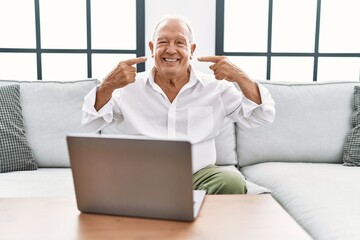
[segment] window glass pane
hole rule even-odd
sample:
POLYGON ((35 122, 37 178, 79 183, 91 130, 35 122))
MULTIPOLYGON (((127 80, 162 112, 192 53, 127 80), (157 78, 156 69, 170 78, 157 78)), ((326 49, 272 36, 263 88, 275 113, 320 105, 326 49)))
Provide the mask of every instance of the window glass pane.
POLYGON ((225 0, 224 27, 224 51, 233 52, 267 52, 268 6, 268 0, 254 0, 250 1, 246 0, 225 0))
POLYGON ((79 80, 87 78, 87 54, 66 54, 48 53, 46 54, 42 54, 42 72, 43 80, 79 80))
POLYGON ((62 0, 40 0, 40 11, 41 33, 41 44, 42 48, 66 48, 79 49, 77 48, 86 49, 86 1, 62 0))
POLYGON ((92 77, 101 80, 105 78, 118 64, 121 61, 133 58, 137 58, 135 54, 93 54, 92 57, 92 77))
POLYGON ((250 78, 258 80, 265 80, 266 78, 266 70, 267 58, 265 57, 228 57, 231 62, 232 62, 243 70, 250 78))
POLYGON ((309 82, 313 81, 313 67, 314 61, 312 57, 272 57, 271 64, 271 80, 275 81, 300 82, 309 82))
POLYGON ((338 81, 345 80, 356 81, 360 81, 360 58, 342 57, 319 57, 318 62, 318 76, 317 81, 338 81))
POLYGON ((0 73, 0 79, 9 80, 37 80, 37 74, 36 53, 0 53, 0 64, 1 68, 0 73))
POLYGON ((344 0, 340 1, 326 0, 321 0, 321 18, 320 33, 319 52, 360 52, 360 29, 359 31, 360 15, 359 13, 360 9, 360 0, 344 0))
POLYGON ((316 1, 312 0, 298 0, 294 1, 284 0, 275 0, 273 3, 272 48, 272 52, 313 52, 315 44, 316 9, 316 1), (306 13, 306 17, 304 17, 304 13, 306 13))
POLYGON ((24 0, 9 0, 7 1, 0 1, 0 48, 35 48, 36 44, 35 29, 35 18, 34 1, 24 0))
POLYGON ((136 0, 127 1, 109 0, 105 1, 101 0, 91 0, 91 15, 92 37, 92 48, 97 49, 136 49, 136 0))

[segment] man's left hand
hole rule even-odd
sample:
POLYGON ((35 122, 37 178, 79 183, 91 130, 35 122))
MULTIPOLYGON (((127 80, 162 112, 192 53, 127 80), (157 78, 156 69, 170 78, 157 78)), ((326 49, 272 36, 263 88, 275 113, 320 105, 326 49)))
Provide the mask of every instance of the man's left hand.
POLYGON ((227 57, 223 56, 209 56, 205 57, 200 57, 197 59, 201 62, 209 62, 214 63, 208 67, 214 72, 216 80, 222 80, 224 79, 231 82, 236 82, 239 86, 246 97, 256 103, 261 105, 261 98, 259 89, 256 83, 249 78, 247 74, 238 67, 229 61, 227 57))
POLYGON ((197 59, 201 62, 209 62, 214 63, 208 67, 214 72, 214 74, 216 79, 218 80, 222 80, 224 79, 231 82, 238 82, 245 78, 245 79, 249 79, 249 77, 238 67, 229 61, 227 57, 223 56, 209 56, 205 57, 200 57, 197 59))

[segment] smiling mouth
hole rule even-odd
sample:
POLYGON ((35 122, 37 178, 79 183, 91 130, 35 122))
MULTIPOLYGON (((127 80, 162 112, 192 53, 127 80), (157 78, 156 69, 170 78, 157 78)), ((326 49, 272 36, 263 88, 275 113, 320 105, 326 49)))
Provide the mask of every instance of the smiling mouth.
POLYGON ((180 60, 178 59, 168 58, 164 58, 162 59, 166 62, 176 62, 180 60))

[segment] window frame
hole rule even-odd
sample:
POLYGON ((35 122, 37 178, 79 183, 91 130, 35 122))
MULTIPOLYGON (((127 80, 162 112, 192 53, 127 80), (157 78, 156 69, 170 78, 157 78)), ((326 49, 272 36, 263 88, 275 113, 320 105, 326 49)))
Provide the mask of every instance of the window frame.
POLYGON ((319 41, 321 9, 321 0, 317 0, 315 28, 315 32, 314 51, 309 53, 297 52, 272 52, 271 45, 272 47, 272 26, 273 4, 273 0, 269 0, 268 21, 267 52, 224 52, 224 29, 225 7, 225 0, 216 0, 216 26, 215 53, 216 55, 231 56, 261 56, 267 58, 266 73, 266 80, 270 80, 271 72, 271 63, 272 57, 314 57, 313 72, 313 81, 317 82, 318 72, 318 63, 319 57, 360 57, 360 53, 334 53, 336 52, 319 53, 319 41))
MULTIPOLYGON (((145 54, 145 0, 136 0, 136 49, 93 49, 91 45, 91 0, 85 0, 86 2, 86 49, 49 49, 41 47, 40 14, 40 0, 34 0, 35 14, 36 44, 36 48, 0 48, 0 53, 36 53, 37 73, 37 79, 42 81, 42 53, 83 53, 87 54, 87 77, 92 79, 92 53, 118 54, 136 54, 137 57, 144 56, 145 54)), ((145 63, 141 63, 137 65, 137 71, 140 72, 145 71, 145 63)))

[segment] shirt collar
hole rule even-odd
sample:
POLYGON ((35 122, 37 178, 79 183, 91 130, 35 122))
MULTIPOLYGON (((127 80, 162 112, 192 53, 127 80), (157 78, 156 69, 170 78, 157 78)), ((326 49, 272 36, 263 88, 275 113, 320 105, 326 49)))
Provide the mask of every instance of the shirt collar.
MULTIPOLYGON (((197 73, 190 64, 190 74, 189 81, 188 83, 192 86, 194 86, 197 82, 198 80, 204 87, 205 85, 204 80, 199 77, 198 77, 197 73)), ((155 67, 153 67, 149 74, 147 79, 146 82, 149 82, 152 87, 156 86, 155 85, 154 74, 155 76, 155 67)))

